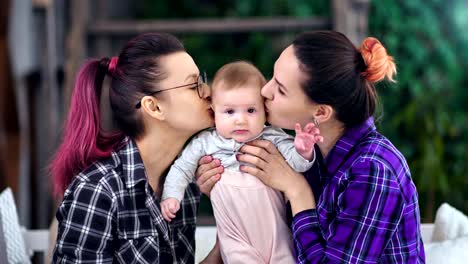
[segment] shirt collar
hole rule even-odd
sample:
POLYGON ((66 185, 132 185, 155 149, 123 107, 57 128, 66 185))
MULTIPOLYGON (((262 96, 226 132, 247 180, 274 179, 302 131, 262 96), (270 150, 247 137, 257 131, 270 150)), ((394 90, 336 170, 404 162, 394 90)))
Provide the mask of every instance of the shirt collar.
POLYGON ((121 149, 116 152, 121 161, 122 171, 123 171, 123 175, 127 188, 130 188, 143 181, 147 181, 146 173, 144 165, 140 154, 136 144, 133 139, 126 137, 124 140, 125 145, 121 149))
POLYGON ((329 153, 325 159, 325 164, 327 168, 328 173, 334 173, 342 163, 354 146, 358 144, 360 140, 370 132, 376 129, 373 117, 369 117, 365 122, 360 125, 350 128, 346 129, 345 132, 332 149, 329 153))

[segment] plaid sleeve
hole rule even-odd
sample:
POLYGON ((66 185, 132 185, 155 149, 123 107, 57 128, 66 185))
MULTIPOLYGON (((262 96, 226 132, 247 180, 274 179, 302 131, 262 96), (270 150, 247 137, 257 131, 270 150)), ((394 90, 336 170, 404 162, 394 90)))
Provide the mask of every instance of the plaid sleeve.
POLYGON ((116 227, 115 218, 115 204, 110 192, 105 190, 102 183, 92 183, 88 181, 76 181, 66 193, 63 201, 57 212, 57 218, 59 222, 59 227, 57 241, 54 251, 53 263, 112 263, 113 259, 114 251, 112 244, 113 236, 112 234, 116 227))
POLYGON ((292 229, 298 263, 354 263, 358 262, 369 263, 377 263, 387 245, 395 231, 403 213, 405 202, 396 178, 390 170, 379 161, 358 161, 351 169, 349 176, 342 184, 344 188, 337 196, 333 211, 336 215, 326 230, 322 230, 319 221, 317 210, 306 210, 295 215, 292 224, 292 229))

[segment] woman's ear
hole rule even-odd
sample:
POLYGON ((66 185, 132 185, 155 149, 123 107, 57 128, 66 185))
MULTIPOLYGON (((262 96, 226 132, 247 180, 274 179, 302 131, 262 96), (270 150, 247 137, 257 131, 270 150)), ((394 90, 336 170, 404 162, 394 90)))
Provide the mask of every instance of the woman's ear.
POLYGON ((317 105, 315 110, 314 111, 314 117, 317 123, 319 124, 325 122, 329 120, 333 117, 334 113, 334 109, 329 105, 324 104, 321 104, 317 105))
POLYGON ((141 109, 148 115, 159 120, 164 120, 166 116, 165 113, 165 107, 163 107, 161 101, 154 97, 150 96, 146 96, 141 99, 141 109))

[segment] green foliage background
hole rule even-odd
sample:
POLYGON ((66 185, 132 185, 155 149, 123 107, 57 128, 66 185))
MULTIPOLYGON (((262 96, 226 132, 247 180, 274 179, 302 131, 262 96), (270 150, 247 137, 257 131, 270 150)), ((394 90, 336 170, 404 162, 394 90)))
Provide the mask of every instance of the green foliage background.
MULTIPOLYGON (((468 62, 468 2, 463 0, 374 0, 370 2, 369 19, 369 34, 380 39, 397 62, 398 71, 397 84, 385 84, 377 86, 383 106, 383 115, 378 124, 379 129, 401 150, 407 159, 420 195, 421 213, 424 221, 432 221, 437 207, 443 202, 447 202, 468 214, 468 151, 468 108, 465 103, 468 98, 466 69, 468 62)), ((179 0, 165 1, 143 0, 138 8, 138 17, 142 19, 154 18, 161 19, 279 16, 307 17, 312 16, 330 16, 330 1, 320 0, 277 0, 269 1, 263 0, 213 1, 179 0)), ((267 77, 271 76, 273 64, 283 48, 287 46, 298 32, 281 32, 276 33, 196 34, 178 34, 201 69, 206 69, 210 77, 222 65, 235 59, 248 59, 259 67, 267 77)), ((207 207, 206 200, 201 206, 207 207)))
POLYGON ((466 104, 468 98, 466 69, 468 65, 468 2, 463 0, 418 0, 404 1, 381 0, 372 2, 369 19, 369 31, 383 42, 389 51, 395 58, 398 68, 398 84, 379 88, 385 115, 380 125, 381 129, 403 153, 407 159, 420 195, 420 203, 423 220, 431 220, 435 209, 444 201, 467 213, 468 211, 468 151, 468 108, 466 104))

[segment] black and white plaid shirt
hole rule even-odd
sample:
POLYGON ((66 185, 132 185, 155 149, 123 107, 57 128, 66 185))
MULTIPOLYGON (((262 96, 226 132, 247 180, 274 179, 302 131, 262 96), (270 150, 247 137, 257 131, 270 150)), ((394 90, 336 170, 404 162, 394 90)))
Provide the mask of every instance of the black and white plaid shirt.
POLYGON ((128 143, 109 158, 95 163, 77 176, 65 192, 63 201, 56 214, 59 224, 57 242, 54 250, 53 263, 184 263, 194 263, 196 218, 200 195, 199 190, 195 183, 191 183, 185 191, 185 195, 175 219, 169 224, 163 219, 158 200, 148 183, 143 163, 135 143, 127 138, 128 143))

